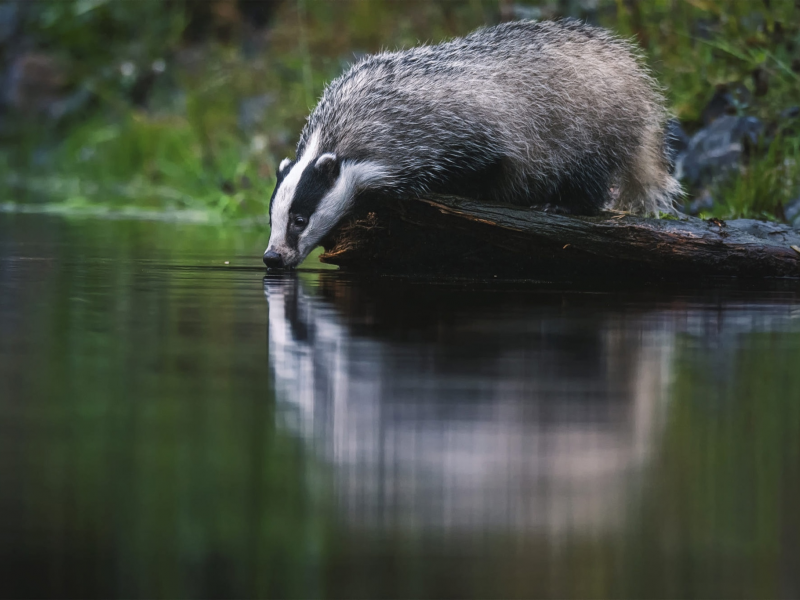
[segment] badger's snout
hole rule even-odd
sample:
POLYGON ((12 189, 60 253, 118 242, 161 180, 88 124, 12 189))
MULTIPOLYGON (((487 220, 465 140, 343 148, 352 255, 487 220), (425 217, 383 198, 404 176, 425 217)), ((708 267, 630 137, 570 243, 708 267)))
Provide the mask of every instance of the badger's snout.
POLYGON ((282 255, 277 252, 273 250, 268 249, 263 256, 263 261, 268 268, 283 268, 285 265, 284 260, 282 255))

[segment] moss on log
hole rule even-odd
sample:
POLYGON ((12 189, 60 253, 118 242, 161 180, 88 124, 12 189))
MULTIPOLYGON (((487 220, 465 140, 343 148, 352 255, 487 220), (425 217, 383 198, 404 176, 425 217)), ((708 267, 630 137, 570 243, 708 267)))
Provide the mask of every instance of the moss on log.
POLYGON ((754 278, 775 277, 800 277, 800 246, 800 234, 787 226, 751 220, 720 221, 683 217, 679 219, 650 219, 608 212, 596 217, 568 216, 512 206, 487 204, 451 196, 437 196, 424 199, 378 204, 348 220, 326 240, 322 261, 353 269, 403 273, 476 274, 513 276, 533 279, 635 277, 675 279, 718 276, 754 278))

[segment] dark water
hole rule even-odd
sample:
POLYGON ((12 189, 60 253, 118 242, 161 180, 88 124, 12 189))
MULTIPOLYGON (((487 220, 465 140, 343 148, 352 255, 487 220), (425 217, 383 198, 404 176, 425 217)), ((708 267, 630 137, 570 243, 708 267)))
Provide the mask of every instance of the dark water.
POLYGON ((590 290, 534 283, 417 281, 313 271, 265 278, 259 262, 264 232, 153 222, 77 220, 28 215, 0 215, 0 594, 4 596, 245 597, 799 597, 800 589, 800 284, 783 282, 757 292, 743 286, 590 290))

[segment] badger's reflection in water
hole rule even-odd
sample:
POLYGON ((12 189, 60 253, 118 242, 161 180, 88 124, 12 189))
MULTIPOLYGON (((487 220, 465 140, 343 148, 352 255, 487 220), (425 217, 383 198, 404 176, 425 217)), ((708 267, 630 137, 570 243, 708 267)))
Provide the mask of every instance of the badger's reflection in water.
POLYGON ((425 528, 445 532, 520 531, 564 534, 577 527, 584 533, 616 528, 637 494, 640 470, 658 443, 667 396, 673 336, 668 323, 647 312, 618 309, 612 297, 457 284, 418 284, 402 280, 351 280, 335 273, 310 282, 301 276, 264 278, 269 308, 269 359, 283 424, 304 438, 332 469, 337 507, 351 527, 425 528))

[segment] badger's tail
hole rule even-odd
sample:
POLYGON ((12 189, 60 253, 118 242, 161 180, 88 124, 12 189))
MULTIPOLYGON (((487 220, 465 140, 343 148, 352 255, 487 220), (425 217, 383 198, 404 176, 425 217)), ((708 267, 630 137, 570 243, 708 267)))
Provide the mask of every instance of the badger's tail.
POLYGON ((649 130, 629 161, 619 174, 620 192, 615 205, 616 209, 649 216, 657 216, 661 213, 674 214, 676 210, 675 202, 684 194, 681 185, 669 172, 669 161, 665 151, 664 129, 659 128, 649 130))

